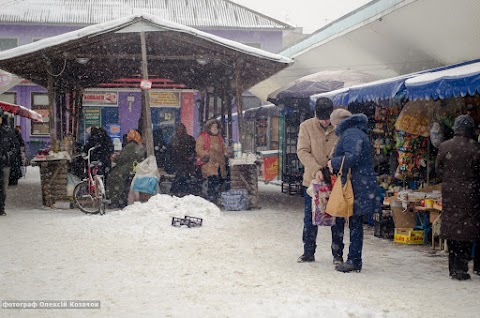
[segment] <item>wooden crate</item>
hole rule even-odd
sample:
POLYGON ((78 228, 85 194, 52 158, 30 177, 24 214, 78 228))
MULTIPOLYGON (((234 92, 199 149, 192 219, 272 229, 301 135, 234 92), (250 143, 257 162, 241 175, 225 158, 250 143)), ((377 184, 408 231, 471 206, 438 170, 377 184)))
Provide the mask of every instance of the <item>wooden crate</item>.
POLYGON ((67 194, 68 174, 68 161, 64 159, 58 160, 46 160, 39 163, 40 169, 41 180, 42 196, 43 205, 50 207, 54 205, 56 201, 69 201, 69 198, 67 194))
POLYGON ((257 168, 256 164, 235 164, 230 166, 230 175, 231 183, 230 185, 231 189, 244 189, 248 190, 249 202, 250 208, 259 208, 258 178, 257 168))

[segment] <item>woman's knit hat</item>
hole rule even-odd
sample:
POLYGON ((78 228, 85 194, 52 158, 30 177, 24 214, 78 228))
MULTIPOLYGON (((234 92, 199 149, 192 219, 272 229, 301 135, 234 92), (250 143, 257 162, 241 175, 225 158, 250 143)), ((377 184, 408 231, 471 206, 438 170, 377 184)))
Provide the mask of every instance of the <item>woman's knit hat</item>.
POLYGON ((330 121, 333 126, 335 126, 339 124, 340 122, 341 121, 351 116, 353 114, 346 109, 338 108, 331 113, 330 117, 330 121))

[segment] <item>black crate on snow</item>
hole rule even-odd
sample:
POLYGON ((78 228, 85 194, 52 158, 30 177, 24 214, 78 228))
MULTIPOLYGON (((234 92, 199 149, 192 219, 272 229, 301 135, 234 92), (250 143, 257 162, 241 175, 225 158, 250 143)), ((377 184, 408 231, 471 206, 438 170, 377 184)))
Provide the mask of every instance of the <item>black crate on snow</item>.
POLYGON ((394 231, 395 227, 394 223, 393 218, 390 211, 385 211, 385 210, 379 213, 374 213, 374 236, 377 237, 387 239, 393 239, 394 237, 394 231))

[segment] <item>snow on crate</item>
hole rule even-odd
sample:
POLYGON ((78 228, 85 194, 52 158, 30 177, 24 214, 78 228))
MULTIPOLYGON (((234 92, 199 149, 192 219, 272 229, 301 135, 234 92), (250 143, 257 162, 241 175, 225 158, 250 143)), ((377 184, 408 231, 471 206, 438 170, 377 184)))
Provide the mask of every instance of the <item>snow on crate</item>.
POLYGON ((107 211, 107 215, 122 217, 124 216, 133 217, 150 217, 170 219, 173 217, 183 217, 186 215, 205 219, 209 219, 221 216, 222 214, 219 208, 214 204, 198 196, 189 195, 181 198, 164 194, 157 194, 144 203, 136 202, 132 205, 128 206, 122 210, 109 213, 107 211))

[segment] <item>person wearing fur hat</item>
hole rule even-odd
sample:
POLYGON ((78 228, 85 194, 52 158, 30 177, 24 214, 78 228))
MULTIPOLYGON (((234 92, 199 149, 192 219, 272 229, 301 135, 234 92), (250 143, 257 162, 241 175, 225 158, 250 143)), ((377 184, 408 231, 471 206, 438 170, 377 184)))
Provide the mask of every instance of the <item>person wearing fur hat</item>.
MULTIPOLYGON (((456 118, 453 127, 454 137, 440 144, 436 162, 436 170, 442 177, 442 211, 441 236, 446 239, 449 253, 449 274, 452 279, 461 280, 471 279, 468 273, 468 261, 474 239, 480 245, 480 145, 474 140, 475 122, 469 115, 461 115, 456 118)), ((475 254, 474 267, 474 273, 480 274, 480 256, 475 254)))
POLYGON ((334 134, 334 128, 330 123, 330 115, 333 110, 333 105, 332 100, 322 97, 316 100, 315 113, 315 117, 304 121, 300 126, 297 145, 297 156, 304 166, 303 180, 302 184, 305 192, 304 198, 304 206, 303 231, 302 238, 304 245, 304 253, 298 258, 297 262, 302 263, 315 261, 316 241, 317 240, 318 226, 312 224, 312 197, 306 193, 306 191, 313 179, 315 179, 319 182, 323 180, 323 174, 322 169, 326 168, 330 153, 338 137, 334 134))
POLYGON ((202 177, 207 180, 208 189, 207 192, 208 200, 218 205, 219 193, 220 187, 223 181, 227 177, 225 156, 226 152, 226 148, 220 131, 220 122, 216 119, 212 118, 206 122, 204 131, 199 135, 196 141, 195 149, 197 156, 200 160, 200 166, 202 177))
MULTIPOLYGON (((368 119, 366 115, 362 114, 349 115, 347 111, 342 111, 343 116, 336 115, 336 119, 332 118, 337 123, 335 131, 339 138, 335 148, 333 158, 327 163, 329 168, 332 173, 338 173, 344 159, 344 163, 341 180, 337 178, 337 182, 345 183, 348 169, 351 169, 351 180, 354 196, 354 214, 349 218, 350 242, 348 256, 346 261, 336 265, 335 270, 346 273, 354 271, 359 273, 362 268, 363 230, 363 225, 364 215, 371 214, 380 208, 380 199, 377 195, 377 187, 376 174, 373 167, 371 146, 368 135, 368 119)), ((334 258, 343 259, 343 253, 344 245, 343 241, 345 224, 346 220, 343 218, 336 218, 335 225, 332 226, 332 252, 334 258)))

